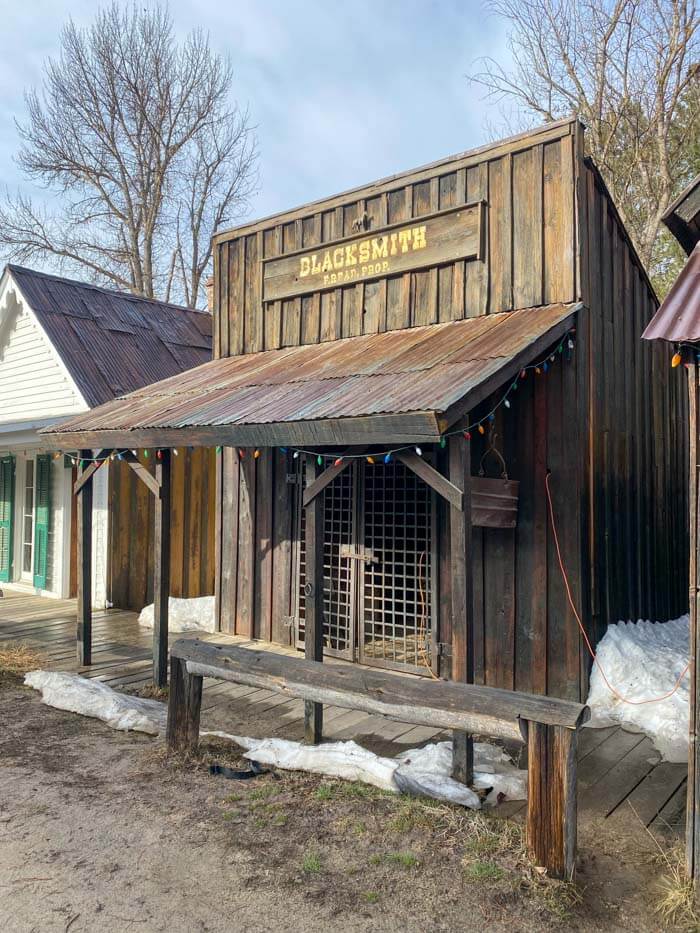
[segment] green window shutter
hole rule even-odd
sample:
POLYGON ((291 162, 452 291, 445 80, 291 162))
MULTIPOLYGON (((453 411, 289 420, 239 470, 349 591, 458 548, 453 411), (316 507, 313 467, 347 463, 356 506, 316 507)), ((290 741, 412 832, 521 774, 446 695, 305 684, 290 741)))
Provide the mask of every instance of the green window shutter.
POLYGON ((41 589, 46 589, 47 585, 48 555, 48 540, 51 509, 51 455, 41 455, 36 457, 34 529, 34 586, 41 589))
POLYGON ((12 455, 0 459, 0 582, 10 582, 12 570, 13 542, 14 494, 15 490, 15 459, 12 455))

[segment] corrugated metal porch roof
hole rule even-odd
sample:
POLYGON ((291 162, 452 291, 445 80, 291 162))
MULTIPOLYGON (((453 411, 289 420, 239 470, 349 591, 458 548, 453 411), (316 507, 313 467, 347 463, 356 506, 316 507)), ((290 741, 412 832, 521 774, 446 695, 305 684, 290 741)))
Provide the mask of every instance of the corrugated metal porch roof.
POLYGON ((436 440, 449 425, 567 332, 580 305, 556 304, 452 322, 214 360, 177 376, 152 384, 44 431, 56 446, 77 447, 236 445, 324 444, 422 440, 436 440))

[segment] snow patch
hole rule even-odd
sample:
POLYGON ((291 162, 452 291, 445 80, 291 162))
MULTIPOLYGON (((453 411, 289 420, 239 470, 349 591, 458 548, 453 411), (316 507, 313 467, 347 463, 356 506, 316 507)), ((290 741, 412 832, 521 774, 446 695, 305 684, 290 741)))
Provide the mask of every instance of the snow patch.
MULTIPOLYGON (((449 741, 426 745, 421 748, 403 751, 396 757, 399 765, 394 775, 394 781, 401 790, 448 801, 466 806, 472 805, 462 796, 473 793, 462 784, 451 777, 452 767, 452 745, 449 741), (412 784, 416 785, 416 791, 409 789, 412 784)), ((491 789, 485 800, 487 806, 497 805, 499 799, 524 800, 527 796, 527 771, 516 768, 507 753, 497 746, 488 743, 474 742, 474 776, 473 787, 480 790, 491 789)))
MULTIPOLYGON (((662 623, 645 621, 617 623, 609 626, 597 649, 597 659, 613 687, 627 699, 642 700, 659 697, 671 691, 689 659, 689 615, 677 619, 662 623)), ((686 762, 688 755, 689 703, 689 673, 684 677, 679 687, 669 698, 639 705, 622 702, 610 691, 601 674, 598 665, 592 667, 588 702, 592 716, 589 725, 595 727, 621 724, 646 733, 663 758, 671 762, 686 762)))
POLYGON ((167 707, 161 702, 118 693, 100 681, 87 679, 74 674, 37 670, 25 674, 24 683, 42 693, 42 702, 53 707, 102 720, 113 728, 122 731, 139 731, 154 735, 165 731, 167 719, 167 707))
MULTIPOLYGON (((192 598, 182 598, 170 597, 168 607, 168 628, 170 633, 180 633, 194 631, 215 632, 215 609, 214 596, 205 596, 192 598)), ((154 604, 149 604, 139 613, 138 621, 141 626, 152 629, 154 625, 154 604)))
POLYGON ((201 736, 212 736, 230 740, 245 750, 245 757, 266 765, 279 767, 284 770, 297 770, 337 777, 350 781, 358 781, 372 785, 386 791, 398 791, 391 778, 398 764, 394 759, 381 757, 363 748, 353 741, 324 743, 316 746, 308 746, 298 742, 275 738, 258 739, 233 735, 223 732, 210 732, 202 731, 201 736))
MULTIPOLYGON (((281 739, 255 739, 216 731, 200 733, 202 737, 213 736, 230 740, 244 749, 247 758, 286 770, 301 770, 353 781, 361 781, 393 793, 400 792, 431 797, 475 809, 481 806, 480 798, 472 790, 451 778, 452 760, 452 747, 450 742, 436 743, 421 748, 405 750, 394 759, 380 757, 351 741, 326 743, 314 747, 281 739)), ((486 743, 475 743, 475 787, 479 789, 491 788, 485 804, 494 805, 501 799, 525 799, 527 792, 527 772, 517 769, 501 749, 486 743)))

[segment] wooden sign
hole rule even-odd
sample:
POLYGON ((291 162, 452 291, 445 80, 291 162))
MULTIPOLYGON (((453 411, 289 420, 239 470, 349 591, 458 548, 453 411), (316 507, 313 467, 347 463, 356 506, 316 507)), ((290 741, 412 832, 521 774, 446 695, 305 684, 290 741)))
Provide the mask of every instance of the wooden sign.
POLYGON ((404 223, 387 226, 375 232, 364 231, 346 238, 262 261, 263 301, 283 299, 439 265, 459 260, 481 258, 483 202, 445 210, 404 223))

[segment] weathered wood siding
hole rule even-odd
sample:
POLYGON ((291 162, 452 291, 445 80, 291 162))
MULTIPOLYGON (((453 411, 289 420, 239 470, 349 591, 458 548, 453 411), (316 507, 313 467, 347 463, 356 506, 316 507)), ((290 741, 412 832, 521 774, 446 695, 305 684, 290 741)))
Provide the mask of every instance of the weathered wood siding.
POLYGON ((698 640, 698 601, 700 594, 698 547, 700 540, 700 425, 699 416, 700 404, 700 367, 696 364, 688 367, 689 433, 689 605, 690 641, 689 663, 690 677, 688 779, 687 784, 686 819, 686 864, 689 876, 693 877, 697 886, 700 870, 700 848, 698 810, 700 803, 700 704, 698 700, 698 659, 700 655, 698 640))
MULTIPOLYGON (((519 481, 518 523, 515 529, 473 528, 475 682, 505 688, 578 699, 582 692, 582 663, 579 635, 575 619, 568 604, 548 518, 545 485, 547 470, 551 470, 550 483, 559 536, 577 607, 581 605, 581 581, 585 576, 581 552, 582 442, 581 421, 578 417, 578 381, 586 360, 585 347, 578 344, 570 360, 557 360, 546 374, 527 376, 511 399, 510 410, 499 409, 496 422, 497 444, 505 459, 509 478, 519 481)), ((439 612, 440 642, 451 643, 450 581, 447 548, 449 537, 447 508, 438 507, 438 539, 440 550, 439 612)), ((472 438, 472 474, 477 476, 487 439, 476 434, 472 438)), ((475 419, 486 415, 498 399, 498 395, 473 412, 475 419)))
POLYGON ((233 355, 458 319, 575 298, 574 154, 578 123, 564 123, 535 134, 407 173, 217 237, 215 252, 215 304, 219 311, 215 328, 215 356, 233 355), (415 220, 450 207, 484 201, 483 260, 465 260, 283 300, 262 303, 260 261, 355 234, 358 220, 367 213, 369 235, 387 225, 415 220))
MULTIPOLYGON (((171 555, 171 596, 193 597, 214 594, 214 528, 216 483, 215 478, 216 451, 208 448, 179 448, 179 455, 172 458, 171 555)), ((109 507, 110 544, 109 549, 109 598, 115 607, 137 611, 153 600, 153 554, 154 506, 152 494, 125 463, 115 460, 110 464, 109 507)), ((154 459, 152 455, 147 459, 141 458, 141 462, 154 470, 154 459)))
POLYGON ((292 612, 292 588, 293 488, 286 480, 293 475, 291 457, 276 449, 263 449, 256 460, 250 455, 240 458, 236 450, 224 447, 220 469, 224 493, 217 529, 217 545, 221 560, 220 588, 217 596, 220 606, 221 629, 291 645, 293 631, 289 623, 292 612))

